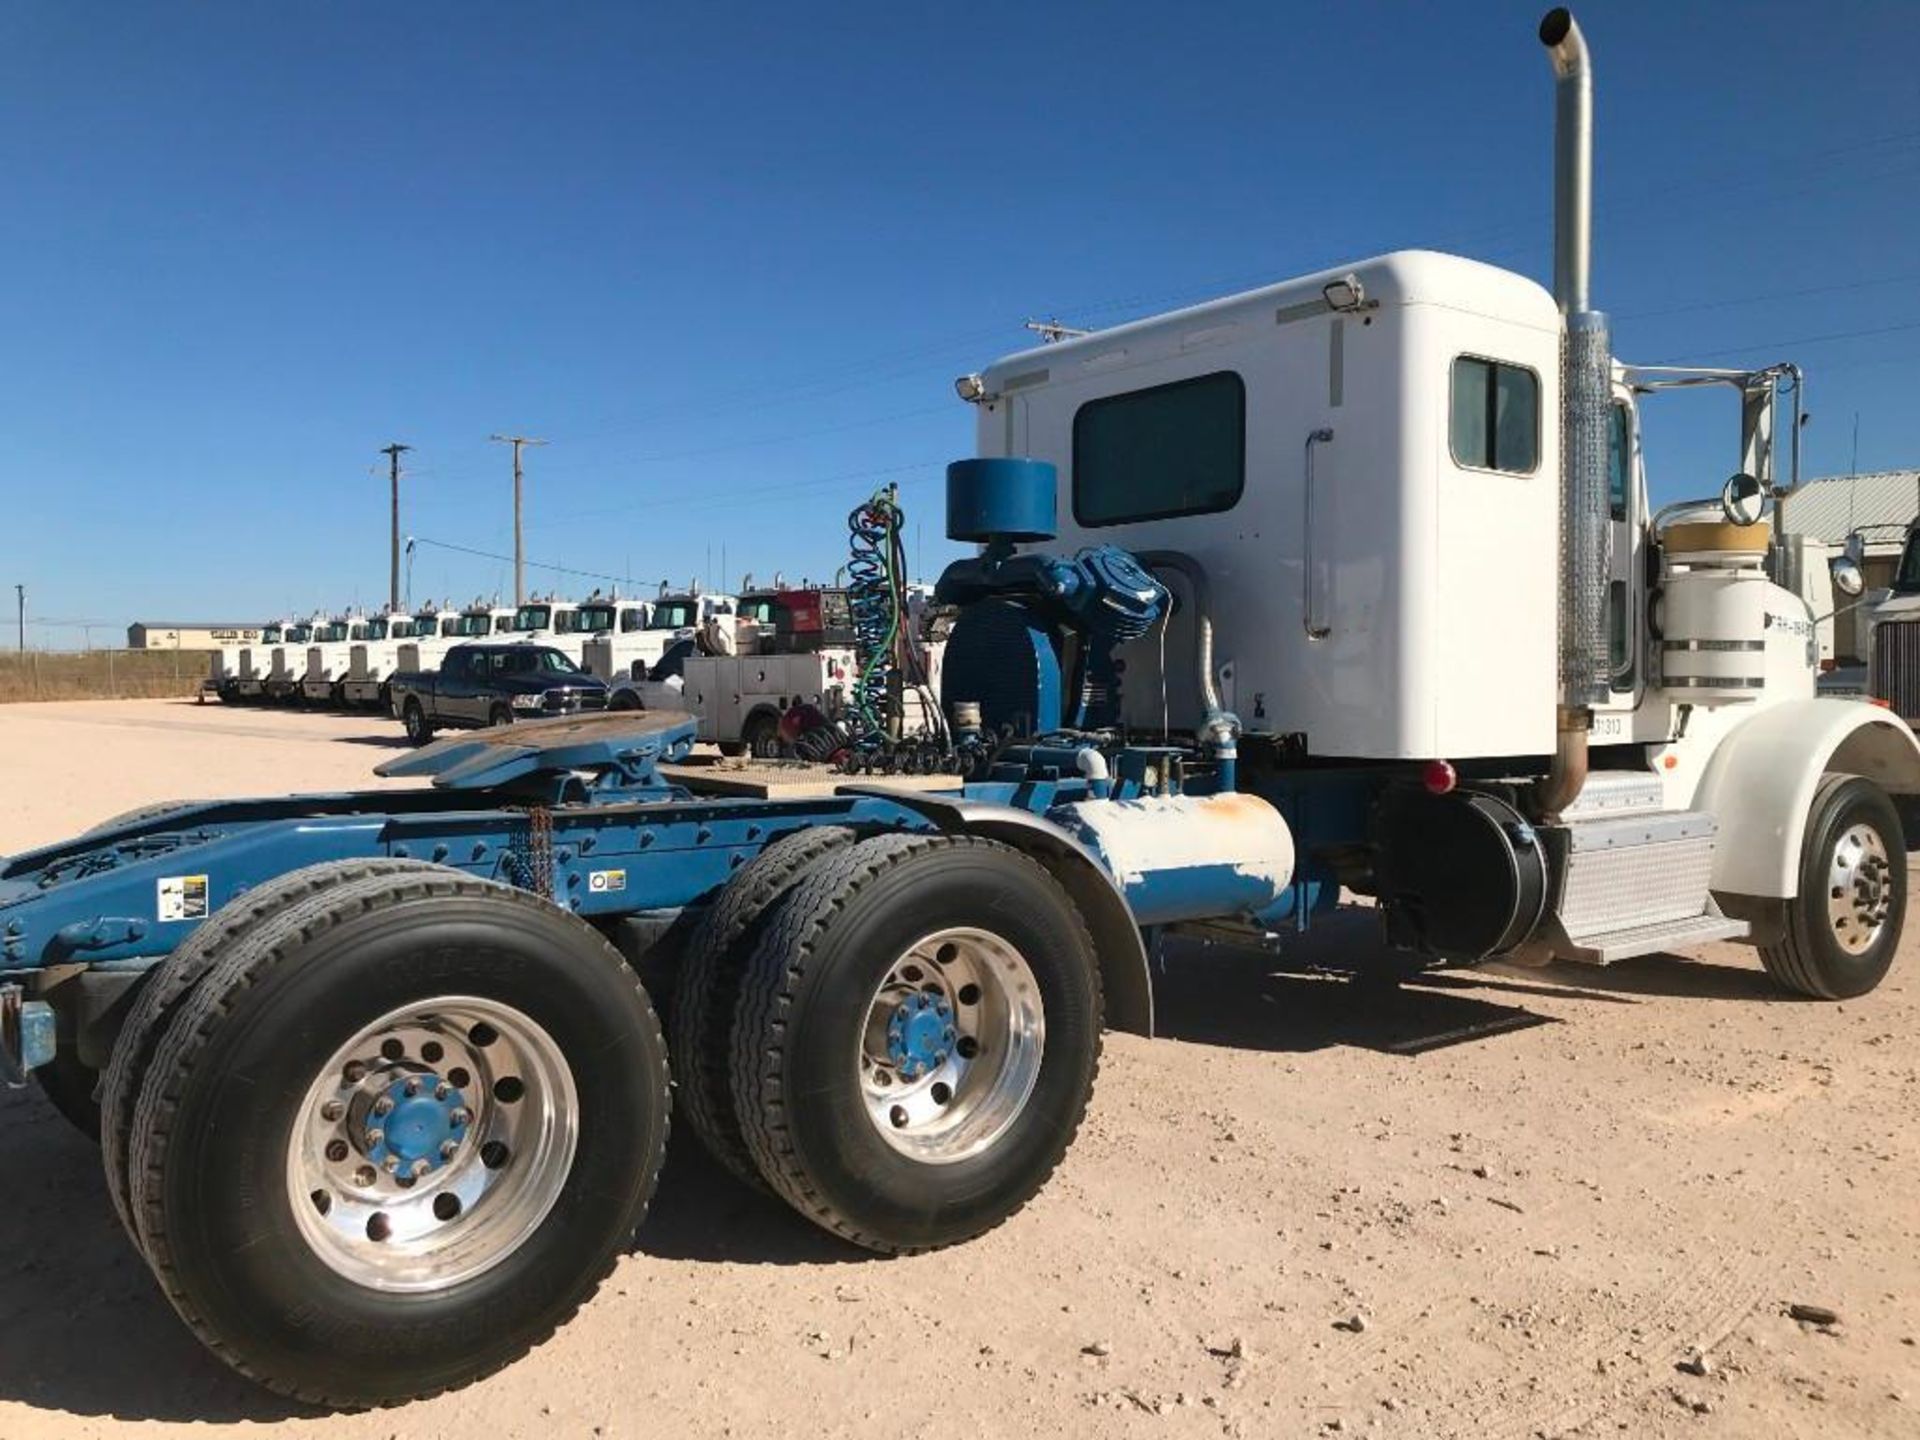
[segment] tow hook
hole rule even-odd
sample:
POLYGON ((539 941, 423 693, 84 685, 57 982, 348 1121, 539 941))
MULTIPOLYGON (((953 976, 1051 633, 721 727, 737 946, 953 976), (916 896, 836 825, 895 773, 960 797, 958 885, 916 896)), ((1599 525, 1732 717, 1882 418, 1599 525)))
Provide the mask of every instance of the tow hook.
POLYGON ((23 989, 17 985, 0 986, 0 1082, 13 1089, 24 1088, 32 1070, 53 1060, 56 1046, 54 1013, 45 1001, 27 1001, 23 989))

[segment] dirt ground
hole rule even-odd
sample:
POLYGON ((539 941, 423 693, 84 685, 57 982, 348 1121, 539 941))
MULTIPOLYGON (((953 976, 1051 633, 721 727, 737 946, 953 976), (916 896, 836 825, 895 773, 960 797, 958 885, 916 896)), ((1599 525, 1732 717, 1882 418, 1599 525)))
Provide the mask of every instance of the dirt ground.
MULTIPOLYGON (((1462 1436, 1920 1436, 1920 1061, 1920 960, 1910 939, 1887 985, 1864 1001, 1832 1006, 1777 996, 1748 951, 1724 945, 1597 970, 1462 973, 1387 992, 1329 973, 1374 946, 1366 915, 1322 927, 1280 958, 1204 950, 1175 957, 1160 986, 1161 1039, 1111 1036, 1091 1118, 1061 1172, 1033 1206, 981 1242, 914 1260, 872 1259, 733 1184, 677 1136, 654 1212, 614 1276, 582 1316, 526 1361, 462 1393, 399 1410, 357 1416, 304 1413, 228 1374, 177 1322, 117 1228, 91 1148, 33 1092, 0 1096, 0 1173, 10 1239, 0 1257, 0 1437, 282 1431, 315 1437, 512 1436, 1462 1436), (1830 1306, 1838 1324, 1800 1324, 1785 1313, 1791 1302, 1830 1306)), ((18 849, 151 799, 360 785, 393 737, 383 722, 130 703, 0 707, 0 851, 18 849)))

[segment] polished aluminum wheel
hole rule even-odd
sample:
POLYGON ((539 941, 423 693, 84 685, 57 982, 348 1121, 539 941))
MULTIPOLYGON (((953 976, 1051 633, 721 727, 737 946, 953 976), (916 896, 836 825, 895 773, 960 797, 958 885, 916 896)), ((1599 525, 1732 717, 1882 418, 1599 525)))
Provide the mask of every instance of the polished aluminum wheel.
POLYGON ((953 928, 927 935, 898 958, 870 1001, 858 1059, 862 1095, 872 1123, 893 1149, 924 1163, 951 1163, 983 1152, 1008 1130, 1030 1099, 1040 1071, 1045 1039, 1044 1011, 1034 974, 1021 953, 1001 936, 976 928, 953 928))
POLYGON ((288 1199, 301 1234, 318 1258, 347 1279, 381 1291, 413 1292, 444 1288, 478 1275, 512 1254, 544 1221, 565 1185, 579 1138, 579 1105, 572 1073, 552 1037, 526 1014, 494 1000, 449 995, 401 1007, 363 1028, 333 1055, 310 1086, 290 1135, 286 1168, 288 1199))
POLYGON ((1872 946, 1889 919, 1893 895, 1891 868, 1884 841, 1876 829, 1866 824, 1855 824, 1842 833, 1836 842, 1830 861, 1828 887, 1828 915, 1838 945, 1849 954, 1861 954, 1872 946))

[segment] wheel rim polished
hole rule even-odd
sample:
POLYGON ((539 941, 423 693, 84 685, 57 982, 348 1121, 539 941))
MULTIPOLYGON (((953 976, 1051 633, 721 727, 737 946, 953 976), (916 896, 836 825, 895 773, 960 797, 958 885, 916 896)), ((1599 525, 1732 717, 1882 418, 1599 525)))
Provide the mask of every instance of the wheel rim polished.
POLYGON ((565 1185, 578 1142, 579 1108, 573 1076, 557 1044, 540 1025, 513 1007, 474 996, 446 996, 399 1007, 358 1031, 317 1073, 294 1120, 286 1162, 287 1197, 299 1231, 313 1253, 337 1274, 376 1291, 413 1292, 445 1288, 482 1273, 514 1253, 548 1216, 565 1185))
POLYGON ((1828 916, 1836 942, 1848 954, 1858 955, 1869 949, 1881 934, 1890 916, 1893 897, 1891 865, 1882 836, 1870 825, 1856 823, 1837 839, 1830 860, 1828 883, 1828 916))
POLYGON ((1019 950, 998 934, 964 926, 935 932, 913 944, 897 959, 869 1002, 858 1055, 861 1094, 870 1122, 892 1148, 922 1163, 949 1164, 983 1152, 1006 1133, 1030 1100, 1040 1072, 1045 1040, 1044 1010, 1034 973, 1019 950))

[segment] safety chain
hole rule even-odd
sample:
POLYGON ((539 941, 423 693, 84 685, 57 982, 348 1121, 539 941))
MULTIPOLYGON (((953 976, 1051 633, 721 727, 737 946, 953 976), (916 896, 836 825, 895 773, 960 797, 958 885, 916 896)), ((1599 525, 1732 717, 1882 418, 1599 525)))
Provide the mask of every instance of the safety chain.
POLYGON ((552 811, 544 806, 530 806, 524 811, 529 821, 525 840, 513 847, 515 856, 534 893, 547 900, 553 899, 554 871, 552 853, 552 811))

